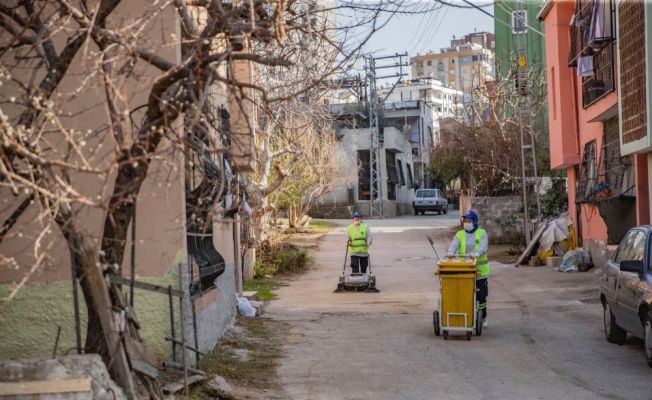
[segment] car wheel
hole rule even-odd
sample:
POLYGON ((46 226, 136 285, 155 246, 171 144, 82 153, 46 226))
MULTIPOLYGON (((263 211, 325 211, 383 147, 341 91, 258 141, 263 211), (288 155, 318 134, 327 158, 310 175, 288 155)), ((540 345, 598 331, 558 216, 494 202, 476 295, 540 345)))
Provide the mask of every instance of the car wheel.
POLYGON ((645 325, 644 326, 644 340, 645 354, 648 365, 652 368, 652 316, 648 315, 644 320, 645 325))
POLYGON ((439 313, 436 309, 433 313, 433 317, 434 333, 436 336, 440 336, 441 332, 440 333, 439 318, 439 313))
POLYGON ((419 214, 419 211, 416 209, 414 209, 414 214, 415 216, 419 214))
POLYGON ((608 303, 605 303, 604 307, 604 328, 605 334, 607 341, 611 343, 615 343, 621 345, 624 343, 626 336, 626 332, 622 327, 618 326, 608 303))
POLYGON ((447 214, 447 206, 443 209, 443 213, 446 214, 447 214))

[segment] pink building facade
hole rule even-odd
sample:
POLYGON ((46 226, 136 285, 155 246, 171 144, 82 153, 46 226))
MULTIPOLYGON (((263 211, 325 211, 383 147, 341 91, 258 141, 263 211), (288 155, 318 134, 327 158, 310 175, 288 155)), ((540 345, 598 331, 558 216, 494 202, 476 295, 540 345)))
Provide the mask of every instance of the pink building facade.
POLYGON ((649 223, 650 216, 647 154, 623 152, 622 113, 619 78, 622 72, 618 64, 622 52, 617 45, 619 25, 616 11, 621 2, 580 0, 576 1, 546 1, 538 16, 545 25, 546 68, 548 91, 550 160, 552 169, 563 169, 567 171, 569 208, 581 246, 590 252, 596 266, 601 266, 609 254, 609 246, 617 244, 630 226, 649 223))

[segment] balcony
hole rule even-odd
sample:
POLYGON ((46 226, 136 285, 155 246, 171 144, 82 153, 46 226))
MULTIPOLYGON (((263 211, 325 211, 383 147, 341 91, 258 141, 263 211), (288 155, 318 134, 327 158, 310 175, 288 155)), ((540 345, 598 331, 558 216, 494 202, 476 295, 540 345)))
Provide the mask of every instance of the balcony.
POLYGON ((610 45, 604 48, 592 57, 593 71, 593 76, 582 77, 582 91, 583 107, 586 108, 605 96, 609 93, 614 90, 614 77, 613 46, 610 45))
POLYGON ((579 59, 585 56, 589 56, 597 53, 614 42, 615 38, 615 8, 612 0, 577 0, 575 12, 571 20, 570 33, 571 39, 568 66, 577 68, 579 59))

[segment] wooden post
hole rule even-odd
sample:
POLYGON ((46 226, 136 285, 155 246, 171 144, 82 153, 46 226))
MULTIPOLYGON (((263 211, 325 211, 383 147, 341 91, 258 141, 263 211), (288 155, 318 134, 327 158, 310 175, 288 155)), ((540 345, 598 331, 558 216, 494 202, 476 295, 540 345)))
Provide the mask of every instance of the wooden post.
POLYGON ((109 295, 109 289, 99 266, 95 266, 88 269, 86 277, 81 278, 87 280, 88 286, 94 294, 95 305, 106 341, 110 360, 108 364, 114 378, 129 399, 136 399, 136 393, 131 372, 127 358, 127 356, 120 333, 119 328, 116 324, 116 319, 113 314, 113 307, 109 295))

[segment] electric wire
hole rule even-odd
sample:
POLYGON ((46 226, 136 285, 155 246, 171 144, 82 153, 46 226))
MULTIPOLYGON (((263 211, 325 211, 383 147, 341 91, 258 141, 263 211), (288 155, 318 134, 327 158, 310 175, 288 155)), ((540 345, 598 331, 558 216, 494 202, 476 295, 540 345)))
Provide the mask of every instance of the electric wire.
MULTIPOLYGON (((511 29, 512 28, 511 24, 508 23, 496 17, 487 11, 476 5, 472 3, 468 0, 461 0, 464 2, 470 5, 474 8, 485 14, 501 24, 510 28, 511 29)), ((534 32, 544 37, 544 33, 541 32, 534 28, 528 25, 528 29, 530 29, 534 32)))

